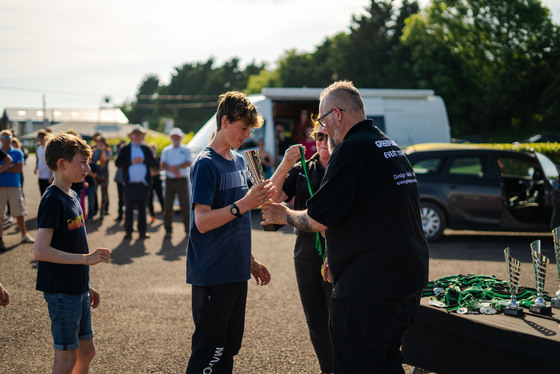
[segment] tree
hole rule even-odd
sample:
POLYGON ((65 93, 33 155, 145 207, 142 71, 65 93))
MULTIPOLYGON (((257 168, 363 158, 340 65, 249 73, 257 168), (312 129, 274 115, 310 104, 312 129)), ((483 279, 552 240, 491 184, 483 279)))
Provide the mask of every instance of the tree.
POLYGON ((453 133, 457 136, 472 133, 488 135, 498 133, 515 137, 544 121, 542 116, 534 116, 540 110, 541 93, 545 91, 550 81, 550 75, 555 65, 552 52, 557 50, 556 27, 552 24, 548 10, 542 6, 538 0, 434 0, 424 11, 407 19, 401 41, 410 48, 413 62, 412 72, 421 87, 432 88, 443 97, 447 104, 453 133))
POLYGON ((151 74, 145 76, 139 86, 137 95, 136 96, 136 101, 128 105, 123 106, 123 111, 131 123, 140 124, 144 121, 147 121, 155 125, 159 119, 159 115, 152 105, 153 98, 157 96, 160 87, 159 84, 159 78, 155 75, 151 74))
POLYGON ((210 57, 206 62, 187 63, 175 68, 168 85, 160 86, 156 76, 147 76, 139 88, 136 102, 130 105, 129 117, 135 121, 140 122, 148 120, 151 128, 158 129, 161 117, 173 118, 176 126, 188 132, 198 130, 215 111, 219 95, 230 90, 244 90, 248 83, 250 76, 258 74, 264 67, 252 62, 243 69, 239 67, 239 59, 233 58, 216 67, 214 59, 210 57))

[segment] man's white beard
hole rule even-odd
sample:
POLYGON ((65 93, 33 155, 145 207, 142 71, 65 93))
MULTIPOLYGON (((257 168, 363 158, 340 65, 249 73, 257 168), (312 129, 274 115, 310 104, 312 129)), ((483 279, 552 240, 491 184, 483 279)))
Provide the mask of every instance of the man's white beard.
POLYGON ((332 137, 329 137, 328 140, 328 144, 329 152, 331 155, 338 144, 332 137))

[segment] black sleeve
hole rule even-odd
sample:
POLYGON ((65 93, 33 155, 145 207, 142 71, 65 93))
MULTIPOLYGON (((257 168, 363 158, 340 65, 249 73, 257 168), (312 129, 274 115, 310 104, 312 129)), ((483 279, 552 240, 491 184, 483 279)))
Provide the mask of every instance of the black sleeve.
POLYGON ((297 162, 288 172, 282 188, 283 192, 289 197, 285 200, 287 201, 291 200, 295 195, 298 176, 301 170, 302 166, 301 162, 297 162))
POLYGON ((130 166, 130 146, 128 145, 120 149, 120 150, 115 161, 115 165, 118 167, 126 167, 130 166), (128 151, 128 156, 127 154, 128 151))

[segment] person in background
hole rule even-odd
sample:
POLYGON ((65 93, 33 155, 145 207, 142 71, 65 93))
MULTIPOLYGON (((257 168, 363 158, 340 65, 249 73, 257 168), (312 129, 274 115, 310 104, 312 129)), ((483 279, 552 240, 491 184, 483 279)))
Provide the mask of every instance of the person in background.
MULTIPOLYGON (((23 153, 19 150, 11 146, 12 134, 10 130, 3 130, 0 132, 1 144, 1 148, 3 152, 10 156, 9 160, 4 157, 2 164, 10 162, 8 166, 1 168, 0 179, 0 211, 2 216, 6 209, 6 204, 9 203, 10 205, 11 214, 16 217, 17 224, 20 231, 22 243, 33 243, 34 239, 27 233, 24 212, 25 211, 21 189, 21 182, 19 174, 22 172, 23 162, 23 153)), ((3 216, 0 220, 0 247, 4 247, 2 237, 3 216)))
POLYGON ((157 154, 157 149, 156 145, 152 143, 149 146, 159 167, 150 168, 150 172, 152 177, 152 183, 149 196, 148 203, 148 208, 150 215, 150 222, 152 225, 155 221, 154 195, 157 196, 160 206, 161 211, 163 212, 165 206, 164 202, 162 182, 160 174, 160 158, 157 154))
MULTIPOLYGON (((0 148, 0 175, 9 170, 13 160, 9 155, 0 148)), ((2 237, 2 228, 3 224, 1 216, 0 219, 0 253, 6 251, 6 247, 4 243, 2 237)), ((2 191, 3 188, 0 187, 0 194, 0 202, 3 202, 7 197, 7 191, 2 191)), ((3 215, 4 210, 3 208, 2 215, 3 215)))
MULTIPOLYGON (((294 261, 296 278, 301 301, 311 340, 322 373, 333 373, 333 350, 330 338, 329 327, 329 312, 332 289, 332 284, 324 280, 321 271, 326 254, 325 241, 322 235, 295 229, 296 237, 294 252, 294 261)), ((300 145, 294 145, 288 149, 282 161, 271 179, 277 188, 278 193, 272 200, 276 202, 289 201, 294 198, 294 210, 305 210, 307 206, 307 201, 320 187, 330 156, 330 151, 328 145, 328 136, 325 130, 316 122, 311 135, 315 140, 317 152, 310 157, 306 155, 305 170, 301 160, 300 145)))
MULTIPOLYGON (((84 179, 78 182, 72 183, 71 189, 75 191, 77 193, 80 200, 80 204, 83 212, 86 212, 85 200, 86 192, 85 180, 84 179)), ((67 134, 75 136, 80 139, 84 139, 82 137, 76 130, 72 129, 68 129, 66 132, 67 134)))
MULTIPOLYGON (((100 212, 101 216, 108 215, 109 199, 108 189, 109 171, 109 162, 112 156, 112 150, 108 145, 105 138, 101 135, 96 136, 96 146, 93 151, 93 160, 97 168, 95 179, 96 191, 98 186, 101 194, 101 201, 100 212)), ((97 193, 95 191, 95 196, 97 197, 97 193)))
POLYGON ((87 214, 85 211, 84 213, 86 221, 91 222, 94 218, 97 213, 96 198, 96 178, 98 170, 98 165, 94 162, 93 158, 89 158, 88 162, 90 169, 85 178, 84 177, 85 187, 85 192, 87 199, 87 208, 88 206, 87 214))
POLYGON ((300 112, 300 122, 294 126, 292 134, 292 140, 293 144, 303 144, 306 140, 308 136, 308 129, 312 127, 309 110, 303 108, 300 112))
POLYGON ((331 280, 334 286, 330 306, 330 331, 334 355, 334 372, 338 374, 361 373, 404 373, 400 348, 404 331, 413 323, 418 310, 422 288, 427 284, 429 271, 429 249, 424 236, 420 214, 417 179, 406 156, 396 143, 381 131, 366 117, 363 98, 350 81, 340 81, 332 84, 320 94, 318 121, 328 136, 332 153, 320 188, 307 202, 307 209, 303 211, 292 210, 280 204, 272 203, 262 206, 264 224, 289 224, 302 231, 315 232, 325 231, 328 256, 324 266, 325 277, 331 280))
MULTIPOLYGON (((116 170, 114 178, 115 183, 117 187, 118 199, 118 214, 115 220, 117 222, 121 222, 123 217, 124 205, 124 199, 123 194, 124 190, 123 167, 116 167, 116 170)), ((118 145, 115 152, 117 155, 120 151, 127 143, 122 140, 118 145)))
POLYGON ((147 231, 146 209, 151 183, 151 179, 150 168, 157 167, 157 162, 148 146, 143 144, 146 131, 141 125, 134 125, 129 134, 131 142, 123 147, 120 151, 115 161, 116 167, 123 167, 123 175, 124 187, 123 196, 125 200, 125 229, 126 233, 124 239, 129 241, 132 237, 133 225, 133 210, 137 207, 138 213, 138 219, 137 226, 140 239, 146 239, 150 237, 147 231))
POLYGON ((315 131, 313 127, 311 127, 307 129, 305 141, 301 144, 305 147, 305 156, 308 161, 317 151, 317 146, 316 141, 314 137, 314 131, 315 131))
POLYGON ((260 139, 258 142, 258 146, 259 148, 258 150, 262 166, 265 179, 269 179, 271 177, 273 168, 274 166, 274 160, 272 156, 265 148, 264 140, 260 139))
POLYGON ((276 135, 275 138, 277 154, 276 155, 275 163, 278 164, 280 163, 284 155, 286 150, 290 147, 291 143, 291 139, 287 138, 285 130, 282 125, 276 125, 275 128, 276 135))
POLYGON ((164 148, 162 152, 161 163, 161 167, 166 173, 164 220, 164 226, 166 231, 165 238, 170 239, 172 235, 173 207, 175 196, 178 197, 185 233, 189 233, 190 219, 190 198, 188 180, 188 168, 191 164, 191 152, 182 142, 184 135, 180 128, 173 128, 169 134, 172 143, 164 148))
MULTIPOLYGON (((19 139, 12 135, 12 139, 11 146, 15 149, 21 150, 24 156, 23 161, 23 165, 27 164, 25 163, 28 156, 27 148, 22 147, 22 144, 19 139)), ((21 186, 20 188, 25 208, 24 180, 23 167, 21 172, 19 174, 20 182, 21 186)), ((10 211, 10 206, 8 202, 7 209, 7 222, 12 222, 12 217, 10 211)), ((27 215, 27 211, 24 207, 24 215, 27 215)))
POLYGON ((36 158, 36 165, 34 171, 35 174, 38 175, 38 182, 41 196, 42 196, 47 187, 52 183, 53 179, 53 174, 46 164, 44 157, 45 145, 45 138, 48 133, 44 128, 38 131, 37 137, 36 158))

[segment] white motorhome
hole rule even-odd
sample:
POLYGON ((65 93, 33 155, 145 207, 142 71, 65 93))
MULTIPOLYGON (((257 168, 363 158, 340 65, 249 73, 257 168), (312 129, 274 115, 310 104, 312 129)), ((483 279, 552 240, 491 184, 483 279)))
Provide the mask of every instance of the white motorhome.
MULTIPOLYGON (((434 95, 434 90, 398 89, 359 89, 365 105, 366 115, 378 127, 402 147, 414 144, 430 142, 450 142, 450 129, 445 105, 441 97, 434 95)), ((300 119, 300 112, 305 109, 312 113, 318 113, 319 98, 322 88, 263 88, 261 95, 252 95, 248 96, 265 119, 265 125, 254 132, 251 138, 244 143, 241 148, 256 147, 256 140, 264 139, 266 149, 273 155, 278 156, 276 133, 275 128, 280 124, 288 135, 300 119)), ((216 119, 214 115, 195 135, 187 145, 191 152, 195 155, 208 144, 216 129, 216 119)))

